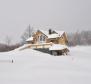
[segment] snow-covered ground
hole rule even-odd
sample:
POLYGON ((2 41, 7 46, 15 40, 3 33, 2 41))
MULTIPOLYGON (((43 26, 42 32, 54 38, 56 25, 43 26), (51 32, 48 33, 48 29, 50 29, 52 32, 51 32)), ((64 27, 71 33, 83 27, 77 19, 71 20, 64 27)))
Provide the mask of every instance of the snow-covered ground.
POLYGON ((85 46, 87 47, 80 46, 82 47, 79 46, 75 47, 70 48, 70 52, 68 56, 52 56, 48 54, 33 50, 29 49, 27 49, 20 51, 18 49, 13 51, 2 53, 0 53, 0 84, 91 84, 91 51, 91 47, 85 46), (13 58, 14 62, 14 63, 11 62, 13 58))

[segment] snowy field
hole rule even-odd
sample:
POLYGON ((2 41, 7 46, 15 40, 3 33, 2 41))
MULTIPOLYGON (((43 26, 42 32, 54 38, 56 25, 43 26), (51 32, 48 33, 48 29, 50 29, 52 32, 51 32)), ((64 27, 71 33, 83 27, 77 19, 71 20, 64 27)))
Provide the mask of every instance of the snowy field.
POLYGON ((82 47, 76 46, 78 47, 70 48, 70 52, 68 56, 52 56, 48 54, 33 50, 29 49, 24 50, 20 51, 16 50, 8 52, 2 53, 0 53, 0 84, 91 84, 91 47, 85 46, 87 47, 80 46, 82 47), (14 63, 11 62, 13 58, 14 62, 14 63))

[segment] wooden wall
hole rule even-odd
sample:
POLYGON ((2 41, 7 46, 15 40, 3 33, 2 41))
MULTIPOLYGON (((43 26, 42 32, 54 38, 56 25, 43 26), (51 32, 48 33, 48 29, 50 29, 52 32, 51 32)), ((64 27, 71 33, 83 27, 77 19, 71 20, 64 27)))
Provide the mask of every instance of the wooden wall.
MULTIPOLYGON (((43 33, 38 31, 38 33, 37 31, 35 35, 34 36, 34 42, 35 44, 39 44, 39 40, 38 42, 40 36, 43 34, 44 35, 43 33)), ((47 36, 45 35, 46 38, 45 43, 47 42, 47 36)))
POLYGON ((46 36, 45 44, 46 43, 48 43, 52 42, 56 44, 61 44, 66 45, 67 43, 67 37, 65 33, 64 33, 62 37, 59 38, 49 39, 48 38, 46 35, 39 31, 38 31, 33 35, 34 39, 32 43, 33 44, 40 44, 38 40, 40 38, 38 37, 42 35, 42 34, 46 36))

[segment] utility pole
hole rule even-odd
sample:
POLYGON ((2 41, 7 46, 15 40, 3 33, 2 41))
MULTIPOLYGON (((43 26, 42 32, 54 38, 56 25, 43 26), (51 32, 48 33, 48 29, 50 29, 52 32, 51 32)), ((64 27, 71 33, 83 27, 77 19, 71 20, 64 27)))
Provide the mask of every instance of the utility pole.
POLYGON ((29 33, 29 38, 31 35, 31 28, 30 30, 31 27, 29 23, 28 29, 29 33))

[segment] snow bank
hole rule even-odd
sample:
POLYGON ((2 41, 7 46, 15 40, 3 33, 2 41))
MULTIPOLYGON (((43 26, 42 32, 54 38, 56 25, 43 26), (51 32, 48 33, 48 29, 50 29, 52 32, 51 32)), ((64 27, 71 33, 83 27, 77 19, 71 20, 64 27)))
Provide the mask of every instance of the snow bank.
POLYGON ((69 56, 52 56, 48 54, 47 54, 37 51, 29 49, 26 49, 22 51, 15 50, 10 52, 4 53, 0 53, 0 60, 2 60, 2 56, 4 58, 6 58, 7 55, 11 60, 13 57, 14 63, 6 62, 4 63, 0 62, 0 83, 3 84, 91 84, 91 51, 90 53, 91 47, 82 47, 78 46, 80 47, 72 47, 70 48, 70 52, 69 56))
POLYGON ((14 50, 15 51, 19 51, 23 49, 25 49, 32 44, 24 44, 24 45, 14 50))
POLYGON ((68 47, 66 45, 54 44, 48 49, 51 50, 62 50, 67 48, 68 50, 68 47))

